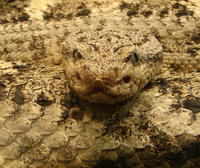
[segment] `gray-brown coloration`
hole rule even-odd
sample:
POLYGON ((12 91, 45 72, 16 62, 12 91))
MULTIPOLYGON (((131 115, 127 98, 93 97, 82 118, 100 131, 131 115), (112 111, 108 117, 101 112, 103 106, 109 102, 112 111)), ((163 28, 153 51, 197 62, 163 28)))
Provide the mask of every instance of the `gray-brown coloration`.
POLYGON ((42 62, 47 64, 49 63, 60 64, 60 59, 64 63, 64 67, 68 81, 72 89, 81 97, 95 103, 108 103, 110 104, 125 100, 137 94, 154 76, 160 72, 162 57, 162 47, 155 37, 146 32, 137 32, 137 30, 110 29, 106 27, 101 30, 95 29, 73 32, 69 32, 66 21, 60 22, 50 22, 44 23, 38 22, 31 24, 29 21, 19 25, 11 24, 1 26, 0 39, 1 48, 0 49, 1 58, 10 61, 15 61, 19 60, 39 63, 42 62))
MULTIPOLYGON (((91 102, 98 103, 106 103, 110 104, 125 100, 137 94, 154 76, 160 72, 162 61, 162 47, 155 37, 148 32, 140 31, 128 27, 114 28, 114 25, 110 26, 104 26, 100 30, 96 24, 91 28, 84 29, 88 26, 81 23, 79 23, 81 28, 71 25, 70 27, 68 21, 62 20, 63 21, 45 22, 26 22, 19 24, 6 24, 0 27, 0 58, 9 61, 20 61, 50 64, 61 64, 63 61, 67 79, 71 88, 81 97, 91 102)), ((173 65, 175 69, 195 69, 196 71, 200 69, 199 60, 198 58, 172 58, 165 55, 164 60, 164 67, 168 65, 173 65), (188 65, 188 68, 184 68, 188 65)))
MULTIPOLYGON (((139 93, 141 94, 122 105, 117 104, 106 109, 106 105, 85 104, 77 105, 69 96, 68 84, 62 68, 57 66, 52 67, 41 65, 40 63, 51 62, 52 58, 44 54, 46 58, 41 57, 37 59, 29 57, 20 58, 15 57, 15 53, 0 55, 4 60, 9 54, 11 62, 0 61, 0 162, 0 167, 5 168, 92 168, 112 167, 119 168, 123 167, 130 168, 171 168, 200 167, 199 149, 200 139, 200 115, 200 105, 199 72, 194 72, 199 70, 198 58, 200 54, 200 26, 200 7, 195 0, 181 1, 173 0, 153 1, 139 0, 130 1, 102 0, 97 1, 85 0, 78 0, 80 5, 76 5, 73 0, 63 0, 49 16, 52 16, 51 21, 57 25, 64 22, 54 20, 68 16, 72 20, 67 22, 64 30, 69 29, 66 35, 81 28, 85 29, 82 24, 78 24, 71 29, 70 28, 77 21, 83 20, 87 21, 86 28, 90 27, 97 23, 104 24, 111 24, 112 29, 117 27, 111 23, 111 18, 125 27, 132 26, 142 30, 150 30, 159 40, 163 46, 165 68, 162 74, 156 77, 154 81, 139 93), (91 9, 89 16, 76 18, 78 10, 91 9), (33 64, 15 63, 11 58, 17 60, 29 58, 33 64), (191 73, 176 73, 183 61, 182 71, 191 73), (40 65, 34 65, 36 61, 40 65), (172 67, 173 71, 167 71, 172 67)), ((21 35, 35 32, 38 36, 41 32, 48 33, 47 29, 38 27, 36 31, 23 31, 21 35)), ((42 0, 30 0, 38 6, 39 2, 45 2, 42 0)), ((50 28, 55 32, 54 37, 58 34, 55 25, 50 28)), ((35 28, 36 21, 34 20, 31 27, 35 28)), ((38 37, 36 43, 44 41, 38 37)), ((3 47, 9 47, 11 43, 6 43, 3 47)), ((12 33, 13 38, 20 33, 12 33)), ((20 25, 19 21, 16 23, 8 25, 20 25)), ((35 11, 29 11, 36 16, 35 11)), ((38 53, 41 48, 37 47, 38 53)), ((40 23, 46 25, 44 21, 40 23)))
POLYGON ((199 82, 198 73, 190 73, 183 75, 176 73, 172 75, 165 73, 150 89, 142 91, 140 96, 131 100, 125 105, 112 108, 118 106, 106 106, 83 103, 79 106, 68 108, 67 101, 69 90, 66 83, 65 75, 61 67, 56 66, 52 67, 41 65, 32 65, 18 62, 14 64, 11 62, 0 61, 0 134, 0 167, 5 168, 96 168, 106 167, 108 165, 118 168, 124 167, 131 168, 167 167, 171 168, 188 165, 199 165, 199 144, 200 140, 199 136, 200 132, 199 128, 200 118, 199 113, 186 109, 188 105, 198 111, 199 100, 191 96, 191 94, 198 97, 200 93, 197 88, 199 87, 199 82), (165 94, 165 88, 169 93, 165 94), (168 86, 164 86, 165 82, 168 86))
POLYGON ((9 61, 20 61, 41 63, 52 64, 60 64, 60 60, 61 56, 60 51, 60 41, 65 37, 66 29, 66 22, 61 22, 57 21, 58 22, 37 22, 31 23, 33 22, 27 22, 16 24, 8 24, 0 25, 0 58, 9 61))
POLYGON ((67 38, 63 44, 63 61, 67 79, 68 79, 70 87, 81 97, 95 103, 108 103, 110 104, 125 100, 137 94, 154 76, 160 72, 163 54, 162 47, 155 37, 147 33, 134 30, 112 29, 105 29, 101 30, 87 30, 71 33, 67 38))

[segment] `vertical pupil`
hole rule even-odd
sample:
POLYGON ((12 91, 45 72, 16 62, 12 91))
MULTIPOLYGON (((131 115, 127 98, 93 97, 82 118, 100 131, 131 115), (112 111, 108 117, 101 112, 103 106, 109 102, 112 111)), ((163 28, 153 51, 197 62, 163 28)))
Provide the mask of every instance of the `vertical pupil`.
POLYGON ((74 49, 73 51, 73 55, 74 57, 77 51, 77 49, 74 49))
POLYGON ((139 61, 138 55, 134 50, 133 55, 137 62, 139 61))

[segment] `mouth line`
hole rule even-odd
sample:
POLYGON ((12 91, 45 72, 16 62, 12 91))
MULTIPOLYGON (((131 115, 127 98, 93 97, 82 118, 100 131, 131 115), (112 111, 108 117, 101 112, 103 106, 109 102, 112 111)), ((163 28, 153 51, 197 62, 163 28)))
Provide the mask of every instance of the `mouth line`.
POLYGON ((89 96, 101 94, 106 97, 113 98, 121 97, 119 96, 121 95, 116 95, 108 94, 104 92, 94 92, 92 93, 87 93, 86 96, 89 96))

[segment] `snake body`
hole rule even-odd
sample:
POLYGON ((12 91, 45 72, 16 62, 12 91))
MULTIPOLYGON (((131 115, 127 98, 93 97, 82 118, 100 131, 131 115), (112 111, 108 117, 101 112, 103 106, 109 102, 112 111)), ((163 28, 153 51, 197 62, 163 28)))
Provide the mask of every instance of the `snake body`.
POLYGON ((54 18, 50 21, 27 21, 3 24, 0 25, 0 135, 0 167, 7 168, 62 168, 117 167, 147 167, 151 166, 158 167, 195 167, 199 162, 199 155, 194 148, 198 150, 199 144, 199 87, 199 72, 185 73, 176 73, 176 71, 187 72, 200 71, 199 46, 199 16, 193 14, 200 9, 190 1, 129 1, 97 1, 79 1, 80 5, 74 5, 76 1, 64 1, 69 10, 62 4, 51 13, 46 14, 47 18, 53 14, 54 18), (80 107, 69 96, 68 83, 72 90, 81 97, 96 104, 87 103, 83 101, 80 107), (118 103, 138 94, 141 93, 139 97, 132 99, 125 104, 109 105, 98 105, 98 103, 118 103), (143 90, 144 86, 163 70, 163 74, 153 82, 150 88, 143 90), (82 20, 87 21, 87 26, 78 25, 82 20), (116 24, 112 25, 110 18, 114 18, 116 24), (32 65, 19 62, 19 61, 32 62, 32 65), (141 31, 149 29, 153 34, 141 31), (102 26, 93 27, 96 23, 102 26), (104 27, 105 23, 112 26, 104 27), (123 29, 117 26, 123 24, 123 29), (189 11, 189 7, 195 7, 189 11), (54 65, 46 66, 40 64, 54 65))

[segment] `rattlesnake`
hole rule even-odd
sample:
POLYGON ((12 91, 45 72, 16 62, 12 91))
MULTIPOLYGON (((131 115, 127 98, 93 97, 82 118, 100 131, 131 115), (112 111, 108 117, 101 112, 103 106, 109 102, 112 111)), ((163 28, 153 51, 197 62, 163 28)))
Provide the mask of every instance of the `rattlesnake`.
POLYGON ((70 85, 77 94, 91 102, 100 103, 114 103, 125 100, 139 92, 154 76, 160 72, 161 63, 163 54, 161 44, 151 35, 143 32, 137 32, 133 30, 113 29, 105 29, 101 30, 96 30, 82 31, 77 33, 73 33, 63 44, 64 66, 67 78, 68 78, 70 85))
POLYGON ((134 95, 146 85, 155 75, 159 73, 162 59, 162 46, 152 35, 139 32, 134 32, 134 30, 110 29, 97 30, 93 29, 85 31, 79 31, 71 33, 67 30, 65 22, 55 23, 37 23, 33 25, 26 24, 18 25, 10 25, 2 27, 1 36, 1 57, 7 60, 12 61, 20 60, 27 61, 35 60, 37 62, 43 61, 51 59, 55 63, 55 58, 59 59, 60 58, 63 63, 67 78, 71 88, 80 96, 92 102, 99 103, 114 103, 125 100, 134 95), (53 56, 54 60, 50 58, 53 56))
MULTIPOLYGON (((125 100, 137 94, 147 83, 153 79, 155 75, 160 73, 163 56, 163 51, 162 46, 154 36, 147 32, 122 28, 108 28, 106 27, 102 29, 95 28, 86 30, 83 29, 72 32, 67 29, 67 21, 61 21, 59 22, 37 22, 30 24, 29 22, 20 24, 10 24, 1 26, 0 37, 0 49, 1 59, 12 61, 22 60, 23 61, 32 61, 38 63, 50 63, 59 64, 63 63, 69 85, 74 92, 83 98, 91 102, 98 103, 106 103, 110 104, 125 100)), ((196 65, 196 70, 199 70, 198 59, 191 59, 183 58, 184 64, 196 65)), ((182 60, 175 58, 179 61, 182 60)))
MULTIPOLYGON (((173 1, 144 1, 132 2, 141 4, 141 6, 129 4, 124 1, 119 8, 124 12, 118 12, 113 0, 113 5, 104 4, 110 10, 92 11, 96 15, 85 21, 90 23, 85 26, 81 23, 74 24, 78 19, 41 22, 8 23, 0 26, 0 53, 0 58, 11 62, 0 61, 0 147, 0 167, 7 168, 18 167, 22 168, 33 167, 57 167, 61 168, 100 167, 157 167, 192 166, 199 163, 199 155, 198 151, 199 141, 199 117, 198 113, 199 81, 198 73, 176 73, 175 70, 188 71, 199 71, 198 57, 198 21, 192 17, 190 12, 177 2, 168 12, 168 6, 173 1), (117 103, 113 106, 84 103, 79 105, 68 97, 68 86, 83 98, 96 103, 113 103, 127 99, 139 92, 141 94, 121 105, 117 103), (131 90, 127 88, 120 90, 126 84, 130 87, 137 75, 141 82, 144 78, 144 83, 135 82, 138 88, 131 90), (165 72, 153 83, 142 89, 147 82, 152 80, 160 70, 165 72), (108 28, 99 26, 90 28, 98 22, 104 24, 105 17, 112 26, 108 28), (149 33, 133 29, 132 26, 143 30, 149 27, 160 43, 149 33), (123 43, 132 44, 128 46, 124 45, 114 54, 115 45, 123 43), (136 46, 131 43, 137 38, 131 39, 132 35, 139 38, 136 46), (142 48, 145 44, 145 35, 147 39, 147 44, 155 43, 146 48, 142 48), (112 7, 114 11, 111 15, 100 16, 104 12, 110 13, 112 7), (111 74, 115 66, 120 67, 113 76, 111 74), (117 24, 112 25, 110 18, 115 17, 117 24), (66 80, 63 71, 63 67, 58 65, 65 63, 66 80), (131 23, 131 28, 127 30, 126 19, 131 23), (162 53, 161 44, 163 45, 163 68, 161 68, 162 53), (154 67, 156 72, 146 78, 154 67), (32 63, 33 65, 20 63, 19 60, 32 63), (98 16, 103 18, 101 22, 97 21, 98 16), (118 28, 119 24, 124 24, 124 28, 118 28), (174 19, 173 14, 182 17, 174 19), (96 91, 106 93, 98 95, 96 91), (145 22, 141 16, 144 12, 145 22), (116 82, 118 74, 120 83, 116 82), (43 63, 55 66, 44 66, 43 63), (103 57, 104 52, 110 54, 103 57), (149 57, 148 61, 144 59, 147 55, 149 57), (152 63, 157 60, 157 66, 152 63), (124 40, 117 39, 124 36, 124 40), (126 9, 129 19, 126 18, 126 9), (75 76, 71 77, 76 69, 75 76), (144 43, 138 44, 140 40, 144 43), (102 35, 102 40, 98 39, 102 35), (157 7, 154 3, 158 2, 157 7), (86 89, 82 88, 87 85, 86 89)), ((99 8, 99 3, 94 2, 99 8)), ((62 11, 58 7, 58 12, 62 11)))

